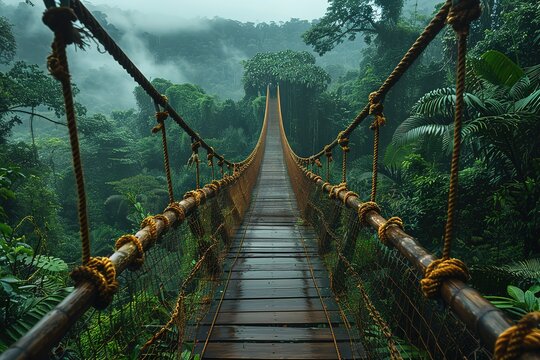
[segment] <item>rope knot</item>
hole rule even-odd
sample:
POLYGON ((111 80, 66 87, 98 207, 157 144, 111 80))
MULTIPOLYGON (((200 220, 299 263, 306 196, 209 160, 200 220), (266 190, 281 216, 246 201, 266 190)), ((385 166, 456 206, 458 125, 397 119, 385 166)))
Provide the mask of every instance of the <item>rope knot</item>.
POLYGON ((62 63, 56 54, 54 52, 47 57, 47 67, 51 75, 57 80, 61 82, 66 82, 70 80, 70 75, 66 68, 62 63))
POLYGON ((347 191, 347 194, 346 192, 343 198, 343 202, 346 206, 347 203, 347 199, 348 201, 349 197, 351 197, 353 196, 358 198, 359 197, 358 194, 352 191, 347 191))
POLYGON ((162 130, 164 126, 164 123, 162 122, 160 122, 152 128, 151 132, 154 134, 162 130))
POLYGON ((329 198, 333 199, 335 198, 337 199, 340 192, 347 190, 347 184, 342 182, 340 184, 332 186, 329 192, 329 198))
POLYGON ((451 25, 456 33, 463 35, 467 35, 469 30, 470 24, 473 21, 479 18, 481 14, 481 8, 479 0, 460 0, 454 2, 448 14, 447 19, 447 23, 451 25))
POLYGON ((89 261, 85 264, 74 268, 70 275, 77 287, 84 282, 90 282, 97 288, 97 296, 93 304, 96 309, 105 309, 110 303, 114 294, 118 288, 118 282, 116 279, 116 270, 111 260, 106 257, 91 257, 89 261))
POLYGON ((115 249, 118 250, 123 246, 129 243, 133 244, 137 250, 137 257, 133 259, 129 267, 130 270, 136 270, 140 269, 144 262, 144 252, 142 244, 136 236, 132 235, 123 235, 116 241, 115 245, 115 249))
POLYGON ((192 190, 185 193, 184 198, 185 199, 192 198, 194 199, 197 206, 201 204, 206 198, 206 194, 203 189, 199 189, 195 190, 192 190))
POLYGON ((372 129, 385 125, 386 120, 383 114, 384 106, 380 100, 378 92, 372 92, 369 96, 370 107, 369 110, 369 114, 374 116, 375 118, 373 122, 370 127, 372 129))
POLYGON ((84 47, 85 43, 82 36, 87 34, 81 29, 75 28, 72 23, 77 20, 77 18, 73 10, 69 7, 61 7, 53 7, 46 10, 43 15, 42 20, 56 35, 61 37, 62 41, 67 45, 71 44, 75 44, 82 48, 84 47))
POLYGON ((377 203, 370 201, 368 202, 362 203, 358 208, 358 216, 361 224, 365 226, 369 225, 366 217, 369 211, 374 211, 380 214, 381 210, 377 203))
POLYGON ((389 246, 390 243, 387 235, 387 231, 390 226, 396 226, 403 230, 403 225, 404 227, 403 221, 398 217, 392 217, 389 219, 383 224, 378 228, 378 235, 380 240, 384 245, 389 246))
POLYGON ((333 161, 332 154, 332 149, 327 145, 324 146, 324 151, 325 155, 328 159, 328 163, 329 162, 333 161))
POLYGON ((179 223, 184 220, 186 216, 184 208, 178 203, 174 202, 173 202, 163 211, 165 212, 169 211, 173 212, 176 216, 177 220, 176 222, 179 223))
POLYGON ((167 119, 169 115, 168 111, 157 111, 155 115, 156 119, 158 122, 162 122, 166 120, 167 119))
POLYGON ((158 234, 157 233, 157 225, 154 216, 148 216, 141 222, 140 227, 141 231, 142 229, 149 228, 145 230, 148 232, 152 244, 156 242, 158 234))
POLYGON ((428 298, 433 298, 437 296, 441 286, 444 281, 450 279, 456 279, 466 282, 470 277, 469 272, 465 264, 461 260, 453 258, 447 259, 438 259, 432 262, 425 270, 424 277, 421 281, 421 286, 423 294, 428 298))
POLYGON ((211 149, 207 154, 208 167, 209 166, 213 166, 213 159, 215 155, 214 154, 214 150, 212 147, 211 149))
POLYGON ((495 345, 494 358, 498 360, 511 360, 518 359, 523 353, 536 351, 540 350, 540 329, 538 328, 540 324, 540 312, 537 311, 526 314, 522 319, 518 321, 516 325, 510 327, 500 334, 495 345))
POLYGON ((344 152, 349 152, 349 139, 345 134, 344 132, 340 132, 338 135, 338 143, 341 147, 344 152))
POLYGON ((314 161, 314 163, 318 168, 322 168, 322 163, 320 159, 318 158, 317 157, 314 161))
POLYGON ((191 148, 193 153, 197 154, 199 149, 201 145, 200 141, 194 141, 193 143, 192 141, 191 148))

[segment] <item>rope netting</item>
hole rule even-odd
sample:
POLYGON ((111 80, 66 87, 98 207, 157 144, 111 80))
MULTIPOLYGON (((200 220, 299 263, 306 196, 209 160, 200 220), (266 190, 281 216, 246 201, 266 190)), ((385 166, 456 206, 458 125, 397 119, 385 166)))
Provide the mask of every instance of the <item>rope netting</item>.
POLYGON ((82 264, 74 269, 71 274, 76 289, 3 354, 1 358, 36 358, 54 356, 65 358, 102 359, 132 357, 178 357, 191 349, 198 321, 208 307, 221 272, 223 259, 228 251, 229 241, 241 221, 250 202, 251 193, 256 181, 263 155, 266 132, 266 117, 263 122, 259 138, 252 152, 240 163, 231 163, 206 143, 194 130, 190 128, 169 104, 167 98, 159 93, 101 26, 88 10, 77 0, 72 0, 57 7, 55 2, 45 1, 47 7, 43 20, 54 32, 52 52, 48 59, 48 66, 51 73, 62 85, 71 145, 75 177, 77 181, 78 209, 82 248, 82 264), (141 223, 141 230, 134 234, 123 235, 116 241, 116 251, 109 257, 91 257, 83 168, 80 156, 76 114, 73 109, 73 97, 66 48, 70 44, 84 46, 83 37, 93 35, 154 101, 157 124, 152 131, 162 133, 164 163, 170 205, 160 214, 148 217, 141 223), (196 165, 196 189, 187 192, 182 201, 176 201, 173 193, 165 121, 170 116, 192 139, 192 160, 196 165), (205 149, 212 176, 212 182, 201 187, 199 148, 205 149), (213 158, 218 159, 218 166, 233 169, 232 175, 221 171, 222 179, 214 180, 213 158), (77 19, 85 26, 85 30, 75 27, 77 19), (102 311, 89 310, 91 306, 102 311))
POLYGON ((331 274, 331 286, 343 310, 354 322, 353 339, 361 343, 370 359, 461 359, 465 358, 486 359, 491 357, 488 351, 480 345, 480 342, 452 312, 439 303, 425 299, 419 286, 422 276, 398 250, 384 246, 373 232, 361 225, 357 212, 347 207, 341 202, 333 200, 319 187, 313 186, 309 194, 305 216, 307 221, 313 226, 321 239, 325 239, 324 248, 320 249, 325 263, 331 274))
MULTIPOLYGON (((344 296, 356 318, 363 321, 359 337, 366 333, 365 325, 370 323, 368 318, 362 319, 362 309, 369 314, 378 331, 386 339, 388 355, 383 357, 397 358, 404 357, 398 347, 400 336, 405 336, 407 344, 420 345, 426 355, 417 355, 421 358, 460 358, 489 356, 493 352, 497 359, 514 359, 527 352, 540 350, 539 312, 530 313, 514 326, 503 313, 486 300, 475 290, 465 285, 471 275, 463 261, 451 257, 457 197, 466 66, 467 40, 471 23, 481 15, 480 0, 447 0, 381 86, 369 96, 368 103, 350 124, 319 152, 307 157, 299 157, 289 145, 281 118, 281 133, 287 165, 299 206, 307 221, 320 230, 320 255, 328 253, 327 260, 330 270, 334 269, 334 291, 344 296), (381 209, 376 202, 380 128, 387 122, 383 112, 384 98, 447 23, 451 25, 457 37, 456 90, 452 154, 446 223, 442 257, 438 260, 403 231, 403 221, 396 216, 387 220, 380 216, 381 209), (370 127, 374 132, 372 183, 370 201, 361 203, 357 194, 349 190, 347 184, 347 157, 350 135, 370 114, 375 118, 370 127), (381 243, 365 249, 357 256, 358 220, 363 226, 376 228, 381 243), (333 156, 332 151, 339 144, 342 150, 342 170, 341 183, 334 185, 330 183, 330 162, 333 156), (434 299, 453 310, 447 314, 429 307, 426 299, 434 299), (322 155, 327 157, 326 182, 312 170, 315 163, 320 173, 322 155), (468 331, 472 332, 481 339, 486 350, 473 350, 480 345, 468 331), (384 273, 388 273, 387 282, 383 279, 371 280, 384 273), (381 291, 384 283, 391 292, 381 291), (365 306, 358 309, 358 299, 365 306), (350 213, 351 208, 354 220, 349 219, 350 213), (346 289, 353 287, 357 294, 346 289), (382 246, 384 251, 375 251, 382 246), (393 327, 397 335, 392 335, 393 327), (346 229, 339 232, 340 226, 346 229)), ((358 244, 366 243, 365 237, 358 244)))
MULTIPOLYGON (((357 194, 347 189, 346 183, 332 185, 308 168, 309 163, 297 156, 289 145, 280 113, 281 131, 284 155, 291 181, 302 216, 316 230, 319 240, 318 249, 331 275, 331 286, 342 310, 351 323, 351 340, 364 349, 368 358, 379 359, 490 359, 505 329, 513 329, 505 315, 486 300, 475 290, 467 286, 459 279, 448 278, 439 285, 440 297, 435 300, 426 297, 422 285, 426 268, 437 259, 420 246, 415 240, 403 231, 403 224, 399 218, 384 219, 377 204, 370 201, 361 203, 357 194)), ((530 346, 513 348, 515 355, 537 348, 537 328, 523 325, 528 334, 519 341, 530 346)))
POLYGON ((127 271, 118 276, 120 287, 111 304, 103 311, 92 310, 86 313, 67 336, 63 339, 56 351, 57 355, 86 359, 145 358, 178 358, 180 354, 190 354, 193 347, 198 324, 210 306, 222 268, 224 258, 228 251, 230 240, 248 205, 252 184, 244 175, 236 184, 219 192, 217 196, 200 205, 185 221, 162 237, 158 244, 145 253, 144 265, 137 272, 127 271))

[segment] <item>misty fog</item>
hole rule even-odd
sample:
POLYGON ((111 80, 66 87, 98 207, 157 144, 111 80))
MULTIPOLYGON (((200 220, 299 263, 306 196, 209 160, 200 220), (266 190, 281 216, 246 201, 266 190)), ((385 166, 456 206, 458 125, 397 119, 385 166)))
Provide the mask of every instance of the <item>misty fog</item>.
MULTIPOLYGON (((198 84, 208 93, 223 98, 240 99, 243 95, 241 80, 243 70, 241 62, 260 52, 289 49, 313 51, 301 39, 301 34, 310 27, 311 21, 294 19, 284 23, 247 23, 215 17, 211 19, 203 17, 187 19, 179 15, 174 22, 171 17, 150 17, 140 11, 122 9, 105 5, 89 5, 90 9, 102 24, 134 62, 149 79, 161 77, 177 83, 188 82, 198 84), (234 35, 240 28, 244 31, 243 39, 234 35)), ((93 41, 89 41, 89 45, 84 52, 69 46, 69 58, 73 81, 82 90, 77 100, 93 112, 109 112, 114 109, 134 107, 135 103, 133 95, 135 84, 120 66, 93 41)), ((39 1, 33 7, 23 3, 10 5, 0 2, 0 12, 13 24, 29 24, 24 27, 13 27, 17 43, 17 58, 44 66, 52 35, 50 31, 41 21, 43 6, 39 1)), ((323 67, 338 66, 338 74, 342 74, 347 70, 355 68, 360 60, 362 43, 358 40, 354 42, 347 42, 328 55, 317 59, 318 64, 323 67)))

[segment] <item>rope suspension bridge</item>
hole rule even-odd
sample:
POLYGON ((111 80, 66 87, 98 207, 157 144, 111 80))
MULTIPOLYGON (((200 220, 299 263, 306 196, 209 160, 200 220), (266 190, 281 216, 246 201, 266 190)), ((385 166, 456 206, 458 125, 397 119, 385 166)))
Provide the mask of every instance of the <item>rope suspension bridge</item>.
POLYGON ((40 358, 91 359, 135 358, 368 359, 496 359, 540 358, 540 313, 531 313, 515 324, 474 289, 465 284, 470 275, 464 263, 451 257, 465 79, 465 57, 469 24, 479 16, 479 3, 473 0, 447 1, 379 89, 371 94, 361 113, 329 144, 309 157, 299 157, 289 144, 283 123, 279 87, 267 88, 266 111, 257 144, 245 161, 231 162, 204 141, 152 85, 79 0, 62 1, 60 6, 49 0, 43 20, 55 33, 48 65, 51 74, 62 84, 77 187, 82 246, 82 264, 71 272, 76 289, 3 354, 0 359, 36 359, 40 358), (92 36, 133 78, 155 103, 157 125, 151 130, 162 135, 164 164, 170 204, 161 214, 145 218, 138 233, 121 236, 111 257, 91 257, 86 197, 66 47, 72 44, 82 46, 87 36, 92 36), (405 225, 398 217, 384 218, 377 203, 378 135, 386 120, 383 111, 384 97, 446 24, 451 24, 457 35, 456 102, 448 211, 442 256, 439 260, 405 232, 405 225), (350 135, 371 115, 374 138, 372 192, 365 200, 347 187, 347 157, 350 135), (175 121, 192 139, 190 160, 196 168, 196 188, 179 199, 173 192, 166 131, 168 117, 175 121), (329 169, 335 152, 342 152, 342 182, 332 184, 329 169), (202 187, 200 151, 206 151, 206 162, 212 169, 212 180, 202 187), (215 159, 219 172, 214 171, 215 159))

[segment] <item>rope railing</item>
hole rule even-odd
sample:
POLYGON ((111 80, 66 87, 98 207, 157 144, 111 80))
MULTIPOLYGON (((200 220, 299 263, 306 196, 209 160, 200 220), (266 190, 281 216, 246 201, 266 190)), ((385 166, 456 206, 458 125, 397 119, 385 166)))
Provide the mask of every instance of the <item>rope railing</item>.
MULTIPOLYGON (((157 91, 84 6, 78 0, 72 0, 72 7, 56 7, 54 3, 44 1, 48 7, 44 15, 44 21, 53 31, 55 36, 52 47, 52 53, 48 59, 48 66, 51 73, 62 85, 68 123, 74 169, 78 192, 78 210, 81 235, 83 259, 82 265, 74 269, 71 274, 76 286, 73 292, 43 318, 25 335, 0 356, 1 359, 32 359, 48 357, 50 351, 91 306, 102 309, 108 306, 118 288, 117 275, 123 272, 128 267, 134 270, 138 270, 144 261, 144 252, 148 251, 172 226, 177 226, 207 200, 216 196, 222 188, 233 186, 241 179, 246 179, 248 191, 252 188, 261 162, 266 131, 266 116, 263 123, 258 141, 251 153, 241 162, 237 164, 232 163, 217 153, 193 130, 184 121, 169 104, 166 98, 157 91), (146 218, 141 225, 141 230, 134 235, 123 235, 116 243, 117 250, 109 257, 91 257, 83 173, 80 155, 76 117, 73 107, 73 97, 66 53, 66 47, 70 44, 82 45, 81 30, 73 26, 75 20, 81 21, 93 35, 146 92, 154 101, 158 125, 153 129, 162 132, 164 162, 168 185, 169 205, 162 214, 146 218), (180 202, 174 202, 164 120, 168 116, 172 117, 192 138, 192 150, 197 169, 196 189, 188 192, 180 202), (214 157, 218 158, 219 164, 235 168, 233 173, 200 188, 198 150, 201 147, 214 157), (165 110, 160 112, 160 106, 165 110)), ((246 202, 250 195, 241 194, 246 202)))
POLYGON ((372 93, 373 95, 370 100, 345 129, 340 132, 332 142, 326 145, 318 152, 306 157, 297 156, 300 159, 308 161, 311 159, 319 159, 338 145, 340 137, 344 137, 348 138, 352 133, 371 113, 370 109, 373 103, 382 103, 386 95, 420 56, 425 49, 445 26, 446 20, 452 4, 452 0, 447 0, 441 8, 394 69, 378 90, 372 93))
MULTIPOLYGON (((187 196, 182 200, 171 204, 160 214, 145 220, 142 227, 136 234, 121 237, 117 243, 117 250, 108 259, 114 268, 117 275, 134 266, 138 266, 145 255, 140 253, 141 247, 145 253, 172 228, 177 227, 196 211, 196 209, 207 201, 215 197, 227 188, 234 187, 241 178, 249 177, 251 186, 253 185, 264 153, 264 146, 267 124, 267 117, 265 117, 260 133, 259 139, 253 151, 233 175, 227 175, 219 180, 215 180, 198 190, 201 197, 187 196)), ((48 358, 49 351, 58 343, 73 326, 94 304, 96 297, 96 286, 91 282, 83 281, 67 297, 43 318, 27 333, 0 356, 0 360, 13 359, 31 359, 48 358)), ((249 193, 244 195, 249 197, 249 193)))
MULTIPOLYGON (((539 313, 530 313, 514 327, 504 314, 476 291, 465 284, 470 276, 465 264, 460 260, 449 257, 453 235, 456 204, 461 138, 462 116, 464 107, 463 96, 465 85, 465 60, 470 23, 480 16, 480 4, 478 0, 468 0, 452 1, 448 0, 442 7, 390 75, 377 91, 370 94, 368 104, 346 129, 340 132, 335 140, 318 153, 306 158, 298 156, 291 147, 287 139, 280 110, 281 132, 289 173, 301 173, 305 180, 313 182, 331 197, 342 202, 358 214, 360 222, 369 225, 377 230, 379 238, 384 245, 395 247, 423 276, 420 283, 423 294, 428 298, 441 297, 458 317, 473 333, 477 335, 497 359, 517 359, 527 351, 533 351, 527 357, 540 358, 540 331, 538 327, 539 313), (438 259, 429 253, 410 236, 403 231, 403 221, 396 216, 387 220, 382 217, 376 201, 379 136, 379 127, 385 123, 382 103, 385 95, 391 89, 427 46, 442 29, 446 23, 451 24, 457 35, 458 54, 456 72, 456 103, 454 117, 454 138, 451 165, 447 217, 442 258, 438 259), (374 131, 374 139, 372 189, 369 203, 362 203, 357 195, 347 189, 346 178, 346 159, 349 135, 370 113, 376 117, 371 127, 374 131), (342 182, 338 185, 329 184, 329 173, 326 182, 307 167, 324 154, 330 161, 332 148, 339 144, 343 150, 342 182)), ((296 183, 297 198, 303 211, 307 211, 308 198, 301 184, 296 183)), ((281 102, 278 88, 278 104, 281 102)))
POLYGON ((126 71, 156 104, 160 105, 179 126, 194 140, 200 142, 200 146, 208 151, 213 151, 215 157, 225 162, 225 164, 233 164, 217 152, 201 138, 197 132, 193 130, 151 83, 137 67, 101 25, 88 9, 78 0, 71 0, 71 7, 78 21, 85 26, 85 28, 126 71))
MULTIPOLYGON (((293 187, 302 212, 308 211, 307 196, 308 189, 311 185, 330 195, 337 202, 344 204, 347 208, 360 215, 360 222, 369 226, 383 235, 387 245, 393 247, 405 258, 409 261, 420 274, 424 274, 427 268, 438 259, 424 248, 411 236, 404 231, 402 226, 389 226, 389 221, 380 215, 380 210, 376 204, 372 202, 363 203, 356 194, 351 195, 346 187, 336 188, 336 186, 324 181, 321 177, 309 170, 304 164, 303 160, 296 155, 290 145, 286 136, 280 106, 279 108, 280 124, 284 155, 290 176, 293 178, 293 187)), ((446 278, 441 282, 438 294, 445 304, 451 308, 454 313, 472 332, 478 336, 489 351, 494 352, 499 338, 504 337, 503 345, 508 345, 510 335, 507 329, 514 329, 512 323, 504 313, 487 300, 476 290, 470 287, 458 278, 446 278)), ((535 340, 540 339, 534 326, 527 325, 528 332, 520 337, 526 345, 525 350, 534 352, 525 354, 527 358, 540 359, 540 343, 533 344, 535 340)), ((278 104, 281 102, 278 88, 278 104)), ((515 352, 515 343, 511 349, 515 352)), ((393 223, 399 225, 399 221, 393 223)))

